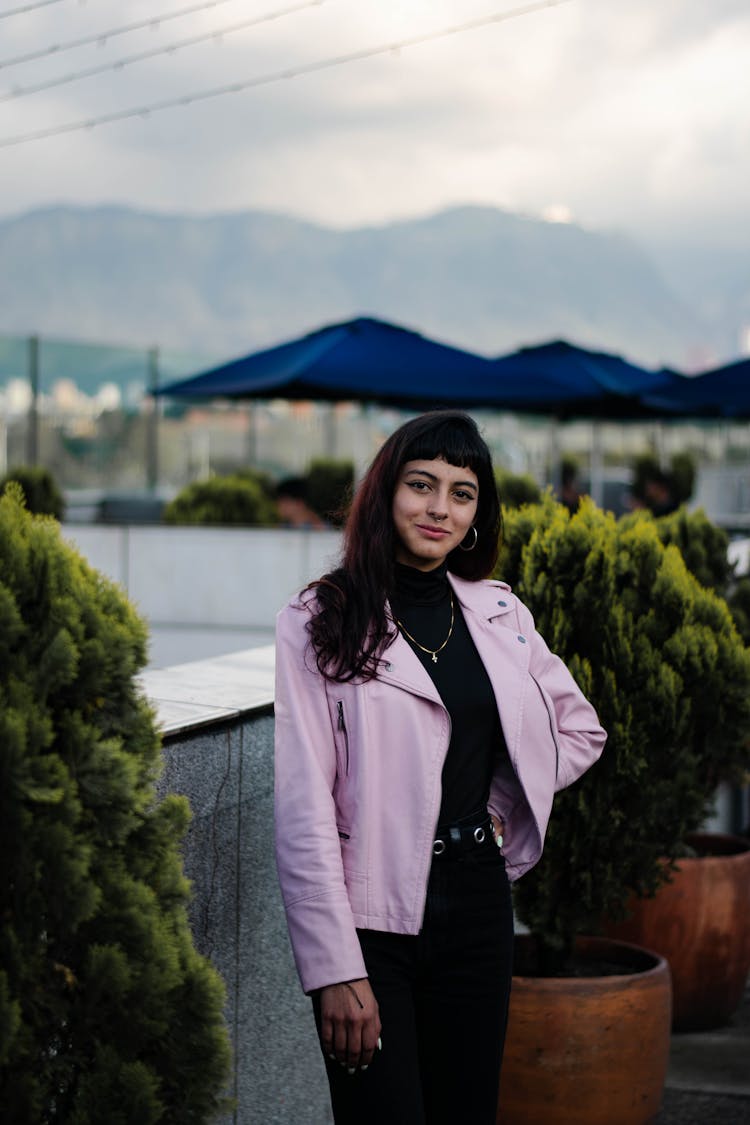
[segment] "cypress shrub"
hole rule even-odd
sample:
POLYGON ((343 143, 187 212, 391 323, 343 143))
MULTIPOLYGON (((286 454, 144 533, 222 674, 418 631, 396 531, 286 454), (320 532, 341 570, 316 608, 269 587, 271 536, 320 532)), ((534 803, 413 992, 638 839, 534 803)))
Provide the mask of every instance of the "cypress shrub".
POLYGON ((26 506, 31 513, 54 516, 58 521, 63 519, 65 508, 64 497, 51 472, 46 468, 34 466, 17 466, 9 471, 0 482, 0 495, 4 492, 7 484, 11 481, 16 481, 21 487, 25 498, 26 506))
POLYGON ((273 526, 277 521, 274 502, 263 481, 256 479, 244 471, 240 474, 214 477, 187 485, 165 508, 163 516, 165 522, 172 524, 191 525, 212 525, 273 526))
POLYGON ((734 582, 728 602, 739 633, 746 645, 750 646, 750 577, 744 576, 734 582))
POLYGON ((154 788, 160 765, 160 740, 152 713, 134 681, 146 658, 146 629, 119 588, 92 569, 61 537, 53 519, 32 516, 24 509, 20 491, 12 485, 0 500, 0 1101, 3 1125, 199 1125, 223 1107, 222 1088, 228 1075, 229 1045, 222 1013, 224 990, 218 974, 194 948, 186 913, 189 892, 178 851, 190 814, 185 800, 172 795, 159 802, 154 788))
POLYGON ((517 508, 527 504, 535 504, 541 502, 542 492, 538 484, 530 474, 516 474, 503 470, 498 470, 495 476, 498 491, 503 507, 517 508))
POLYGON ((702 509, 690 512, 683 506, 675 512, 656 519, 655 524, 661 541, 666 544, 675 544, 679 549, 687 567, 703 586, 710 588, 726 600, 744 644, 750 644, 750 577, 737 578, 728 557, 729 537, 727 533, 708 518, 702 509))
POLYGON ((663 543, 649 514, 617 521, 586 498, 574 517, 547 496, 541 505, 505 512, 505 539, 497 571, 529 606, 550 648, 561 656, 596 709, 609 736, 601 759, 586 775, 556 798, 543 858, 516 886, 518 915, 540 939, 547 969, 560 969, 567 959, 575 934, 595 932, 602 916, 622 917, 628 894, 652 894, 668 873, 663 858, 674 861, 682 854, 685 834, 699 827, 708 811, 717 781, 741 779, 750 764, 750 655, 737 633, 726 603, 689 573, 677 546, 663 543))
POLYGON ((708 519, 703 510, 689 512, 684 506, 669 515, 658 517, 655 522, 660 539, 665 545, 672 544, 678 546, 687 567, 702 585, 723 596, 727 595, 733 571, 728 555, 729 537, 725 531, 708 519))

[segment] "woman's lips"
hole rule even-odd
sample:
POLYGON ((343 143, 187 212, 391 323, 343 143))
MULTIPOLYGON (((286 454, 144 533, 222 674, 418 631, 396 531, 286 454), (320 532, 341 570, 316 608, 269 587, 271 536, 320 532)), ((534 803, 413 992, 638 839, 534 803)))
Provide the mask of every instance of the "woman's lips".
POLYGON ((449 534, 447 529, 432 526, 422 525, 416 525, 419 531, 426 536, 431 539, 437 540, 449 534))

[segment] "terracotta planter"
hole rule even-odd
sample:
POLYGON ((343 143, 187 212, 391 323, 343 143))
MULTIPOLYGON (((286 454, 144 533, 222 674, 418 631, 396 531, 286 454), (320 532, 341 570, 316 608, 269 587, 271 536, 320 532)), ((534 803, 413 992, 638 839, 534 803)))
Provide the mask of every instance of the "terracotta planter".
MULTIPOLYGON (((632 966, 633 972, 626 975, 560 978, 514 977, 497 1118, 500 1125, 645 1125, 659 1110, 668 1063, 671 1013, 671 984, 667 961, 641 948, 597 938, 580 938, 576 952, 588 961, 606 960, 632 966)), ((517 945, 534 940, 518 936, 517 945)))
POLYGON ((625 922, 606 925, 608 936, 642 945, 661 953, 670 963, 674 990, 674 1029, 683 1031, 712 1028, 725 1024, 739 1005, 750 968, 750 843, 740 837, 718 834, 694 834, 687 840, 701 855, 681 860, 671 882, 661 887, 654 898, 631 900, 632 914, 625 922))

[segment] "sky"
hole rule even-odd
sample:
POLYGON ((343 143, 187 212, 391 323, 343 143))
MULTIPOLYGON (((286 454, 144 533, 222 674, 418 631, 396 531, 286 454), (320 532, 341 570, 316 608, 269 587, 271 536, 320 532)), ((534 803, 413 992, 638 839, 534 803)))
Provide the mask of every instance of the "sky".
POLYGON ((281 211, 336 227, 378 225, 466 203, 486 204, 599 229, 619 229, 649 238, 729 246, 750 240, 750 8, 747 0, 564 0, 547 4, 491 0, 217 0, 176 19, 165 16, 201 5, 198 0, 0 0, 0 217, 50 205, 115 203, 164 212, 204 214, 254 208, 281 211), (6 140, 286 72, 296 76, 115 122, 12 145, 6 140), (158 17, 158 24, 63 51, 50 48, 158 17), (96 67, 102 72, 22 96, 27 88, 96 67), (325 61, 394 44, 402 46, 318 70, 325 61), (14 63, 17 56, 44 51, 45 57, 14 63), (476 20, 480 25, 431 37, 476 20), (114 66, 149 51, 153 57, 114 66), (190 46, 182 41, 202 36, 210 39, 190 46))

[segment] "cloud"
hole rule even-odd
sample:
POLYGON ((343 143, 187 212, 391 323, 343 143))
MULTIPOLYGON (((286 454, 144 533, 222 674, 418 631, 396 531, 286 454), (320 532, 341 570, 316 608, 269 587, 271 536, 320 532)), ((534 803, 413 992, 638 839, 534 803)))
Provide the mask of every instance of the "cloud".
MULTIPOLYGON (((6 214, 59 200, 124 202, 166 210, 209 211, 270 206, 339 226, 384 221, 461 202, 492 203, 538 213, 555 204, 594 226, 617 226, 661 236, 727 239, 750 227, 746 196, 750 159, 745 142, 750 21, 746 0, 629 0, 577 0, 536 13, 291 80, 88 131, 1 151, 0 210, 6 214)), ((398 4, 331 0, 244 32, 0 106, 0 137, 178 96, 410 36, 514 7, 512 0, 412 0, 398 4)), ((274 0, 233 1, 158 28, 0 72, 0 87, 75 70, 270 11, 274 0)), ((4 22, 1 56, 103 29, 114 11, 58 5, 4 22)), ((115 23, 154 16, 154 5, 144 1, 119 4, 115 23)))

